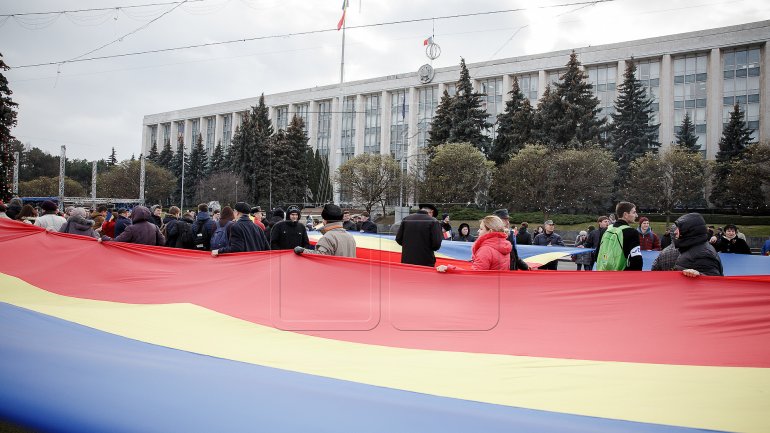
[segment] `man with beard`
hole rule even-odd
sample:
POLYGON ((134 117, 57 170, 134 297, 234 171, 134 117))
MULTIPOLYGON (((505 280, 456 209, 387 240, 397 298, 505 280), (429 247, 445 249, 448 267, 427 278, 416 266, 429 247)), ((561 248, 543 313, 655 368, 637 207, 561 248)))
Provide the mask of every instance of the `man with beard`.
POLYGON ((311 248, 305 225, 299 221, 301 216, 301 212, 297 206, 290 206, 287 211, 288 219, 277 223, 270 231, 270 245, 272 250, 294 250, 295 247, 311 248))

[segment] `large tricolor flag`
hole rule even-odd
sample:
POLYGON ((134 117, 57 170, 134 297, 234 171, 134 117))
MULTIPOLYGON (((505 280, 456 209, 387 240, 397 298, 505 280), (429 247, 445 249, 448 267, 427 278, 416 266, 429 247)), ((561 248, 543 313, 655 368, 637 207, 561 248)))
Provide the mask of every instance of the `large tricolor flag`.
POLYGON ((0 219, 0 421, 41 431, 202 432, 214 431, 333 432, 684 432, 718 431, 764 433, 770 430, 770 276, 687 278, 676 272, 607 273, 462 271, 441 275, 433 269, 375 260, 302 255, 287 251, 224 255, 213 259, 208 253, 107 242, 46 231, 21 223, 0 219))
POLYGON ((342 28, 345 22, 346 12, 346 10, 348 6, 348 0, 343 0, 342 9, 342 15, 339 21, 338 20, 337 29, 338 31, 342 28))

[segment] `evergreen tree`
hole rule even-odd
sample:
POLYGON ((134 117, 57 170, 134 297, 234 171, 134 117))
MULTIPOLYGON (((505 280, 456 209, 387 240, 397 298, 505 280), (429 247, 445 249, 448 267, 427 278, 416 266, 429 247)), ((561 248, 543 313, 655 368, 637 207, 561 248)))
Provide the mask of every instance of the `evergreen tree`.
POLYGON ((537 108, 533 115, 533 127, 531 131, 531 138, 535 141, 551 149, 558 149, 564 147, 559 138, 557 126, 563 114, 563 106, 561 101, 555 91, 553 91, 549 83, 538 103, 537 108))
POLYGON ((433 118, 432 117, 431 127, 429 132, 428 143, 429 148, 432 149, 440 145, 448 142, 452 127, 452 107, 454 98, 449 95, 447 90, 445 88, 444 91, 433 118))
POLYGON ((695 126, 692 122, 687 110, 681 126, 676 133, 676 144, 683 150, 693 153, 700 153, 700 147, 697 143, 698 138, 695 132, 695 126))
POLYGON ((482 94, 473 91, 470 75, 463 58, 461 58, 460 78, 457 83, 457 94, 454 98, 452 105, 451 115, 452 127, 450 132, 449 141, 454 143, 463 142, 470 142, 486 156, 490 151, 490 138, 483 133, 493 126, 487 119, 487 113, 481 106, 482 94))
MULTIPOLYGON (((184 140, 182 136, 178 136, 178 141, 177 148, 171 163, 171 171, 177 179, 176 189, 174 195, 174 201, 178 202, 181 195, 183 176, 183 171, 185 179, 184 185, 188 185, 186 179, 188 172, 188 156, 185 150, 184 140)), ((184 203, 190 204, 186 199, 184 203)), ((185 196, 189 195, 185 191, 185 196)))
POLYGON ((740 202, 738 198, 734 196, 729 187, 728 178, 731 173, 733 164, 741 160, 747 146, 751 141, 751 135, 753 131, 749 129, 744 119, 744 115, 738 104, 735 104, 728 123, 724 128, 722 137, 719 143, 719 151, 716 156, 716 167, 714 181, 714 187, 710 196, 710 200, 719 207, 723 207, 734 206, 740 202))
POLYGON ((160 167, 170 170, 172 170, 172 162, 174 155, 171 145, 170 139, 166 139, 164 145, 163 149, 160 153, 156 162, 160 167))
POLYGON ((317 150, 313 151, 308 145, 306 153, 306 158, 308 170, 308 188, 310 193, 310 197, 313 202, 317 204, 322 204, 331 201, 333 192, 329 172, 327 157, 319 154, 317 150))
POLYGON ((17 114, 16 107, 19 105, 13 101, 11 97, 13 92, 9 89, 8 82, 1 72, 10 69, 4 62, 0 52, 0 199, 7 201, 11 199, 12 195, 13 169, 14 163, 12 144, 15 140, 10 131, 17 123, 17 114))
POLYGON ((497 135, 492 144, 491 159, 498 165, 503 163, 525 146, 529 142, 533 117, 532 109, 529 101, 520 89, 518 79, 514 77, 512 89, 509 93, 512 97, 506 104, 504 111, 497 116, 497 122, 498 126, 497 135))
POLYGON ((555 85, 553 100, 547 102, 542 106, 548 109, 539 113, 540 121, 538 135, 543 143, 552 148, 584 147, 594 143, 601 143, 606 119, 597 119, 600 101, 592 94, 592 86, 588 81, 575 52, 573 51, 568 62, 566 71, 555 85))
POLYGON ((611 133, 611 144, 621 174, 626 172, 631 162, 649 151, 656 151, 659 146, 657 139, 658 124, 649 124, 652 116, 652 101, 647 95, 645 87, 636 77, 636 64, 632 61, 626 61, 626 66, 623 83, 618 87, 618 96, 615 102, 615 112, 612 116, 613 122, 610 127, 611 133))
POLYGON ((206 152, 203 145, 202 134, 198 134, 197 140, 190 153, 189 157, 188 170, 185 174, 185 196, 190 199, 195 196, 196 190, 199 183, 202 180, 207 176, 207 172, 208 164, 206 152))
POLYGON ((281 151, 286 155, 286 164, 285 177, 281 180, 284 185, 286 197, 286 202, 292 202, 296 203, 303 202, 308 184, 308 165, 304 156, 310 148, 308 145, 308 138, 303 120, 295 115, 289 124, 284 136, 285 144, 285 149, 281 151))
POLYGON ((208 169, 209 173, 217 173, 225 170, 225 154, 222 147, 220 139, 214 149, 211 157, 209 160, 209 165, 208 169))
POLYGON ((153 162, 153 163, 157 163, 159 158, 159 154, 157 146, 157 141, 153 141, 151 148, 148 153, 146 157, 147 160, 153 162))
POLYGON ((273 134, 273 128, 268 115, 268 109, 264 102, 264 95, 260 95, 258 106, 254 106, 234 135, 229 155, 233 170, 243 179, 243 183, 250 189, 246 200, 252 204, 260 204, 267 205, 269 184, 268 179, 270 168, 269 152, 270 138, 273 134))
POLYGON ((111 153, 107 160, 107 163, 108 167, 112 167, 116 165, 118 162, 115 149, 116 148, 112 147, 111 153))

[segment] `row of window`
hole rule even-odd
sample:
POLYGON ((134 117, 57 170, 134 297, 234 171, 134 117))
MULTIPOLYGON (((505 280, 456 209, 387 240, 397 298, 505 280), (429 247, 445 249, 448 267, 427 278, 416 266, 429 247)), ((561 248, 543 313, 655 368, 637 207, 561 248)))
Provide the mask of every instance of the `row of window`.
MULTIPOLYGON (((744 110, 749 127, 754 129, 754 140, 758 137, 760 110, 760 48, 743 48, 722 51, 724 123, 728 121, 732 104, 739 104, 744 110)), ((673 84, 674 132, 677 132, 686 114, 690 116, 702 147, 705 143, 707 127, 706 110, 707 105, 708 59, 707 54, 691 54, 673 58, 673 84)), ((395 159, 405 165, 407 144, 411 136, 409 130, 409 90, 390 91, 390 150, 395 159)), ((593 86, 593 93, 599 100, 600 115, 611 120, 616 97, 618 72, 616 64, 586 66, 588 80, 593 86)), ((364 152, 376 154, 381 150, 381 94, 364 95, 364 152)), ((419 148, 426 145, 432 120, 440 97, 437 86, 418 88, 417 141, 419 148)), ((636 76, 646 88, 652 101, 652 123, 659 123, 660 60, 637 60, 636 76)), ((341 150, 343 161, 355 155, 356 96, 349 96, 343 99, 341 138, 341 150)), ((496 116, 503 111, 503 79, 499 77, 479 80, 479 91, 482 95, 482 105, 487 112, 489 123, 496 124, 496 116)), ((331 100, 317 102, 316 149, 322 154, 328 154, 331 135, 331 100)), ((535 108, 538 101, 539 73, 517 75, 520 90, 535 108)), ((204 146, 210 155, 215 145, 216 118, 212 116, 201 119, 205 122, 204 146)), ((275 107, 275 128, 286 129, 289 122, 289 106, 275 107)), ((232 114, 223 115, 222 143, 225 147, 230 143, 233 127, 232 114)), ((309 103, 294 104, 295 115, 302 119, 307 128, 309 120, 309 103)), ((193 144, 201 132, 200 119, 191 119, 193 144)), ((556 83, 565 70, 548 71, 548 83, 556 83)), ((163 142, 171 138, 171 123, 161 125, 163 142)), ((450 96, 456 95, 456 84, 450 83, 445 86, 450 96)), ((151 126, 151 142, 157 142, 157 126, 151 126)), ((179 122, 177 134, 184 135, 184 122, 179 122)), ((495 127, 486 132, 491 138, 495 138, 495 127)))

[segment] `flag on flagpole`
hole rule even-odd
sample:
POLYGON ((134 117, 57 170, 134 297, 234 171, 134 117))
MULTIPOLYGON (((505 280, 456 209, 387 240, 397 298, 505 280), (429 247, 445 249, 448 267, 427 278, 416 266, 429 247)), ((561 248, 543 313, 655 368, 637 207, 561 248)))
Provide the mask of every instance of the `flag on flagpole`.
POLYGON ((433 43, 433 38, 432 36, 424 40, 423 45, 426 46, 432 43, 433 43))
POLYGON ((348 4, 348 0, 343 0, 343 1, 342 7, 343 13, 337 25, 337 30, 339 31, 342 27, 343 26, 345 21, 346 11, 348 4))

